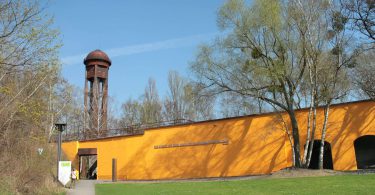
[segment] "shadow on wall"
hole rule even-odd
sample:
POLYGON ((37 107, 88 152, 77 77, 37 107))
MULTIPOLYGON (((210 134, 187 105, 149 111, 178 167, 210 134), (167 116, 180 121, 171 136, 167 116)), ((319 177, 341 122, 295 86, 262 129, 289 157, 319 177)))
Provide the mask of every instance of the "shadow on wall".
MULTIPOLYGON (((270 173, 291 166, 291 146, 287 138, 284 127, 281 123, 279 116, 274 114, 263 114, 254 116, 212 121, 147 130, 144 135, 104 139, 84 142, 79 143, 81 147, 98 147, 98 159, 99 179, 110 179, 111 159, 117 157, 117 174, 119 179, 147 180, 154 179, 171 179, 238 176, 264 174, 270 173), (228 140, 228 145, 212 144, 192 146, 162 148, 158 149, 154 146, 166 145, 208 142, 214 140, 228 140)), ((331 143, 332 159, 335 169, 340 170, 351 170, 356 168, 355 152, 353 144, 354 140, 360 136, 368 134, 375 134, 374 103, 365 102, 332 107, 328 124, 326 143, 331 143)), ((301 156, 303 153, 303 146, 306 139, 306 126, 307 111, 303 110, 298 112, 301 146, 301 156)), ((322 119, 320 112, 315 139, 320 139, 322 119)), ((290 128, 288 115, 282 115, 290 128)))
POLYGON ((331 140, 332 145, 333 161, 336 170, 336 164, 338 170, 351 170, 356 169, 356 161, 354 145, 353 143, 355 139, 364 135, 375 135, 375 108, 371 102, 368 106, 367 104, 361 105, 362 104, 342 107, 343 111, 336 109, 331 113, 332 117, 330 121, 335 121, 334 123, 330 122, 327 132, 327 141, 331 140))
POLYGON ((182 178, 223 177, 228 176, 251 175, 269 173, 285 167, 285 154, 283 149, 285 144, 285 137, 283 133, 272 129, 260 131, 260 126, 269 126, 273 123, 270 119, 268 123, 260 124, 251 124, 255 121, 249 117, 238 120, 231 120, 214 122, 207 125, 188 125, 176 130, 170 129, 163 129, 160 131, 175 131, 172 136, 160 142, 158 140, 158 132, 146 131, 142 145, 130 158, 125 165, 121 166, 118 162, 120 179, 159 179, 182 178), (154 149, 154 145, 194 142, 213 140, 229 139, 229 145, 218 144, 214 144, 184 147, 170 148, 154 149), (124 178, 120 178, 122 174, 124 178))

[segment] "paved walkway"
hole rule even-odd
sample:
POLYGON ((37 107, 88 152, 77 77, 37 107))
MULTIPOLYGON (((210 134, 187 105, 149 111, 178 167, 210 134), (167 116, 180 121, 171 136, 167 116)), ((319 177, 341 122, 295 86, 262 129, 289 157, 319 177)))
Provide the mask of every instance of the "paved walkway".
POLYGON ((72 189, 68 189, 67 191, 67 195, 95 195, 95 183, 98 181, 94 180, 78 180, 74 188, 72 189))

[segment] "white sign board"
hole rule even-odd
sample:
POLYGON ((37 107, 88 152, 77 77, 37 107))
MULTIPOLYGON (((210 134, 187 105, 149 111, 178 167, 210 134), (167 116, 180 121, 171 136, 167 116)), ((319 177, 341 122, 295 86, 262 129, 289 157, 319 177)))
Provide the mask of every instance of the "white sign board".
POLYGON ((59 168, 58 179, 64 186, 70 181, 71 171, 71 161, 59 161, 59 168))

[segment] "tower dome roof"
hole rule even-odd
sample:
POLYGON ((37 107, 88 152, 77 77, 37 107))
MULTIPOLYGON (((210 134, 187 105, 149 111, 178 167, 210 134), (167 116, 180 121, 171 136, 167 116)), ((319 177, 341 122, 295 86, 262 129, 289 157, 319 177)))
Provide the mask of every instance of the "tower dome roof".
POLYGON ((109 64, 109 66, 111 65, 111 61, 108 56, 107 54, 102 51, 98 49, 96 50, 95 50, 89 53, 84 60, 84 64, 87 65, 87 62, 90 61, 96 60, 105 62, 109 64))

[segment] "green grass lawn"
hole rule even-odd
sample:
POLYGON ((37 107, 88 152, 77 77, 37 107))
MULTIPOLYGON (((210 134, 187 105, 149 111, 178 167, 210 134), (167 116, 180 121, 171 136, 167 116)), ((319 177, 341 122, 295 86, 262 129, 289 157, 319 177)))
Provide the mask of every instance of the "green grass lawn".
POLYGON ((224 194, 375 194, 375 174, 369 175, 344 175, 334 176, 316 177, 294 178, 262 179, 240 180, 201 182, 183 182, 161 183, 134 183, 98 184, 95 186, 96 194, 100 195, 109 194, 172 194, 224 194))

